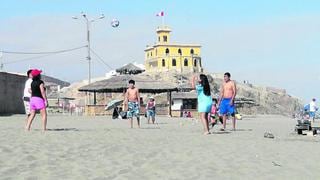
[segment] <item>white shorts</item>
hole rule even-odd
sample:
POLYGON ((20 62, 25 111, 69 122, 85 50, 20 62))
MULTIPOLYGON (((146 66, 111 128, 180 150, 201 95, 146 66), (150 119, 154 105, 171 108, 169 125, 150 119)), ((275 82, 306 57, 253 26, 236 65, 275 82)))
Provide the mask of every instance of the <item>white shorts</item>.
POLYGON ((30 113, 30 102, 28 101, 22 101, 24 102, 25 112, 28 116, 30 113))

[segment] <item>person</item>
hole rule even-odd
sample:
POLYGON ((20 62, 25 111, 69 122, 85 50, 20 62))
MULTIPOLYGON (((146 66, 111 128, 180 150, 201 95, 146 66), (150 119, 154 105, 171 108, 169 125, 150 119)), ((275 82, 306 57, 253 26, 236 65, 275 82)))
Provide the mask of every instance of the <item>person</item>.
POLYGON ((185 109, 183 112, 183 118, 187 118, 188 114, 188 113, 185 109))
POLYGON ((235 82, 230 79, 231 75, 228 71, 224 75, 224 82, 222 85, 220 92, 220 97, 218 102, 219 112, 223 117, 223 127, 220 131, 224 131, 226 127, 226 124, 227 116, 229 113, 232 117, 232 120, 233 130, 235 130, 235 125, 236 121, 235 116, 235 107, 234 102, 236 94, 236 86, 235 82))
POLYGON ((209 130, 208 119, 208 113, 210 112, 212 103, 212 100, 210 88, 210 84, 209 84, 207 76, 203 74, 198 75, 200 76, 194 75, 191 82, 192 85, 192 89, 196 89, 197 93, 198 107, 198 112, 200 113, 200 117, 202 122, 204 131, 204 135, 206 135, 210 134, 209 130), (196 86, 196 82, 197 80, 198 84, 196 86))
POLYGON ((216 123, 216 119, 218 118, 218 110, 216 104, 217 104, 217 100, 215 98, 212 103, 211 109, 210 113, 208 117, 210 120, 212 128, 216 125, 217 121, 216 123))
POLYGON ((135 116, 137 119, 137 124, 140 129, 140 119, 139 115, 140 107, 140 97, 138 88, 135 87, 135 81, 133 80, 129 80, 129 86, 125 94, 125 98, 124 103, 125 107, 127 107, 127 117, 130 121, 130 125, 132 129, 133 127, 133 117, 135 116))
POLYGON ((318 109, 318 107, 316 105, 316 100, 314 97, 311 102, 309 104, 309 116, 311 121, 311 118, 314 123, 315 118, 315 114, 318 109))
POLYGON ((33 69, 31 73, 33 78, 33 80, 31 84, 31 90, 30 107, 31 113, 28 119, 27 125, 26 126, 26 130, 30 131, 31 125, 34 118, 37 110, 39 110, 42 118, 42 127, 43 131, 46 131, 47 119, 47 115, 46 108, 48 105, 47 97, 46 96, 44 83, 41 79, 41 75, 40 75, 42 71, 37 69, 33 69))
POLYGON ((187 118, 192 118, 192 115, 190 111, 187 111, 187 118))
POLYGON ((25 110, 25 112, 27 116, 25 123, 26 126, 28 119, 30 115, 30 106, 31 90, 32 76, 31 72, 33 71, 31 69, 27 71, 27 76, 28 78, 25 83, 24 90, 23 98, 25 110))
POLYGON ((154 97, 150 96, 148 101, 146 107, 147 114, 148 124, 150 123, 150 119, 151 119, 153 124, 155 123, 155 107, 156 105, 154 97))

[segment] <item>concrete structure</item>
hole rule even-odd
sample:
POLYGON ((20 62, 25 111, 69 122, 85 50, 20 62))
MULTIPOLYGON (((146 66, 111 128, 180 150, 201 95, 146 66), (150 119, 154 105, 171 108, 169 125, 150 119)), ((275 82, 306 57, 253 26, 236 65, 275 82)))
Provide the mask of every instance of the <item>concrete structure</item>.
POLYGON ((22 97, 23 97, 23 93, 25 81, 27 80, 27 77, 22 75, 8 73, 4 72, 0 72, 0 115, 17 114, 21 114, 25 113, 22 97))
POLYGON ((157 43, 152 46, 148 46, 145 50, 145 64, 146 72, 162 72, 166 71, 187 72, 202 72, 203 70, 201 61, 200 50, 201 46, 197 44, 189 44, 171 43, 170 40, 171 39, 170 35, 171 29, 167 26, 162 26, 157 29, 157 43))

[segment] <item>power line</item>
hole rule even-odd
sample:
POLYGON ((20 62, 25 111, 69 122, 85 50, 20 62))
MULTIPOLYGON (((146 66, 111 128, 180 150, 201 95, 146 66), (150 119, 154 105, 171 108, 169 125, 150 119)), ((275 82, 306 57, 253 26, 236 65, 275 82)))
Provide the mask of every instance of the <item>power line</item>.
POLYGON ((56 51, 40 52, 24 52, 10 51, 6 51, 0 50, 0 52, 8 54, 54 54, 67 52, 72 51, 86 47, 88 46, 86 44, 85 46, 75 47, 77 48, 65 49, 56 51))
POLYGON ((105 65, 111 69, 109 70, 113 70, 113 68, 104 61, 97 53, 90 48, 90 50, 100 61, 101 62, 105 65))
POLYGON ((35 59, 39 59, 40 58, 49 56, 54 55, 56 54, 45 54, 47 55, 36 56, 34 57, 26 58, 14 61, 8 62, 3 62, 3 64, 12 64, 26 61, 30 61, 35 59))

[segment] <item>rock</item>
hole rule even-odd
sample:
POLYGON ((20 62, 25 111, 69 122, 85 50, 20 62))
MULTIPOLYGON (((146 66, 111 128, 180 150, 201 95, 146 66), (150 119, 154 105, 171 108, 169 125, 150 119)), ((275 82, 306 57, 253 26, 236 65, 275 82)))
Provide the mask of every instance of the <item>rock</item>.
POLYGON ((269 138, 273 139, 274 137, 274 135, 273 134, 269 132, 265 132, 264 134, 264 138, 269 138))

